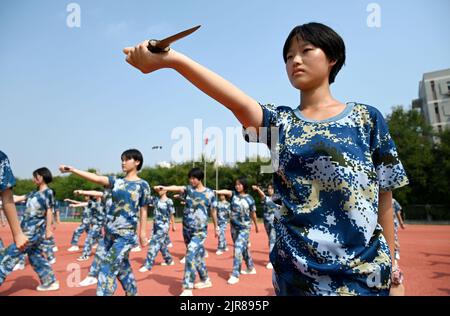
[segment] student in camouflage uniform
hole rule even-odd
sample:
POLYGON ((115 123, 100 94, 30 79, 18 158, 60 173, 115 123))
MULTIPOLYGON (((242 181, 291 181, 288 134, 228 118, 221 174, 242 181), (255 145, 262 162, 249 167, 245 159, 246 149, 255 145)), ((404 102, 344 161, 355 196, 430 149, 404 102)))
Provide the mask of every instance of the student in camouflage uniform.
MULTIPOLYGON (((106 255, 106 251, 104 239, 104 235, 99 238, 98 242, 98 246, 95 253, 94 258, 89 270, 88 275, 84 280, 79 283, 79 286, 88 286, 92 285, 97 284, 100 265, 104 259, 106 255)), ((107 215, 110 211, 112 206, 112 194, 110 189, 105 189, 103 193, 100 193, 103 199, 104 209, 104 218, 102 226, 103 229, 106 230, 106 225, 107 215)), ((93 196, 97 195, 92 191, 86 191, 93 196)))
POLYGON ((158 189, 160 187, 153 187, 159 195, 159 198, 154 198, 153 201, 154 208, 153 229, 152 236, 149 243, 149 247, 146 259, 144 265, 140 268, 139 272, 146 272, 151 270, 158 252, 161 251, 164 261, 161 265, 174 265, 174 261, 168 250, 167 235, 168 237, 171 214, 174 209, 173 200, 167 197, 167 191, 158 189))
MULTIPOLYGON (((14 242, 19 250, 23 251, 28 243, 28 239, 21 229, 11 189, 16 183, 10 164, 9 160, 5 153, 0 150, 0 202, 2 210, 8 221, 12 235, 13 235, 14 242)), ((0 260, 2 259, 4 251, 4 245, 0 237, 0 260)))
POLYGON ((405 290, 403 282, 404 282, 404 276, 403 272, 400 267, 399 263, 400 257, 400 244, 398 236, 398 231, 399 225, 403 230, 405 227, 402 216, 402 208, 398 201, 394 199, 392 199, 393 212, 394 216, 394 225, 395 247, 394 263, 393 266, 391 280, 392 280, 391 293, 389 294, 396 296, 404 296, 405 290))
POLYGON ((274 221, 277 238, 270 258, 274 268, 273 283, 277 295, 388 295, 394 249, 394 235, 392 207, 392 191, 407 184, 408 180, 383 116, 376 108, 360 103, 342 103, 331 96, 330 87, 345 62, 345 45, 341 37, 328 26, 318 23, 307 23, 294 28, 286 39, 283 49, 283 56, 288 77, 293 87, 299 90, 299 103, 293 107, 266 105, 258 102, 218 75, 186 56, 172 49, 162 54, 149 52, 147 40, 134 47, 126 47, 123 51, 127 62, 145 74, 164 68, 174 69, 205 93, 221 103, 233 113, 243 126, 245 140, 264 143, 271 149, 274 188, 281 198, 282 206, 274 221))
POLYGON ((93 245, 97 243, 101 237, 102 233, 101 232, 105 218, 104 210, 104 206, 102 202, 102 197, 103 193, 99 191, 92 191, 76 190, 75 193, 78 194, 89 196, 89 201, 87 206, 90 210, 91 214, 91 226, 87 237, 85 241, 82 254, 77 260, 80 261, 85 261, 89 259, 93 245))
POLYGON ((185 260, 185 267, 183 281, 183 291, 180 296, 189 296, 193 295, 192 291, 194 288, 201 289, 211 287, 212 283, 208 275, 204 256, 205 252, 204 245, 207 236, 208 214, 210 210, 215 230, 215 232, 217 227, 216 202, 215 194, 211 189, 204 187, 202 182, 204 177, 203 171, 198 168, 194 168, 189 171, 188 176, 190 185, 186 186, 159 186, 159 190, 181 193, 186 204, 183 213, 183 234, 187 249, 185 260), (200 278, 200 282, 194 284, 197 270, 200 278))
POLYGON ((60 172, 70 172, 80 176, 92 182, 111 188, 113 203, 107 215, 106 229, 104 243, 105 256, 100 265, 98 277, 97 292, 97 296, 112 296, 117 288, 116 279, 119 280, 127 296, 133 296, 137 295, 136 281, 129 260, 129 255, 131 248, 137 243, 137 238, 136 231, 139 212, 140 224, 139 238, 142 246, 147 245, 146 232, 147 212, 150 196, 150 187, 146 181, 138 177, 138 172, 141 168, 143 163, 143 156, 137 149, 130 149, 121 154, 122 166, 122 170, 127 175, 123 178, 100 176, 96 174, 79 170, 70 166, 60 165, 60 172))
POLYGON ((92 221, 92 211, 90 207, 93 204, 89 204, 89 196, 84 196, 85 202, 76 201, 76 200, 65 199, 65 201, 72 203, 68 207, 83 207, 83 211, 80 225, 74 232, 71 241, 71 247, 67 250, 70 252, 79 251, 78 240, 85 231, 87 236, 88 236, 91 227, 92 221))
POLYGON ((222 255, 224 251, 228 251, 227 243, 225 234, 226 230, 230 217, 230 203, 226 199, 225 195, 221 194, 219 197, 219 201, 217 204, 217 210, 218 226, 217 230, 218 236, 218 245, 216 253, 218 255, 222 255))
MULTIPOLYGON (((252 186, 253 190, 257 191, 260 197, 263 208, 263 217, 264 225, 266 232, 268 236, 269 244, 269 254, 272 250, 276 239, 276 235, 274 225, 274 219, 275 213, 280 209, 280 205, 276 204, 274 200, 274 189, 272 184, 269 184, 267 189, 268 195, 267 195, 257 186, 252 186)), ((273 269, 272 264, 269 262, 266 266, 267 269, 273 269)))
POLYGON ((235 182, 235 191, 225 190, 218 190, 217 194, 222 194, 231 198, 231 208, 230 217, 231 233, 234 244, 234 248, 233 269, 230 277, 227 282, 232 285, 238 283, 240 274, 256 274, 256 270, 248 247, 251 225, 251 221, 253 221, 255 225, 255 230, 257 234, 259 230, 257 223, 255 201, 251 195, 247 194, 248 187, 248 180, 244 177, 239 177, 235 182), (241 270, 242 260, 246 262, 247 270, 241 270))
POLYGON ((47 186, 52 180, 52 176, 49 169, 44 167, 38 169, 33 172, 33 182, 37 185, 37 190, 23 196, 14 196, 14 201, 19 202, 26 201, 26 209, 21 222, 21 226, 22 230, 29 240, 29 244, 22 253, 15 244, 11 245, 4 251, 4 255, 0 263, 0 286, 22 257, 24 253, 28 255, 32 267, 39 277, 41 284, 37 288, 38 291, 59 290, 59 283, 56 278, 47 259, 43 255, 45 248, 44 240, 52 236, 51 224, 53 213, 54 196, 52 190, 47 186))

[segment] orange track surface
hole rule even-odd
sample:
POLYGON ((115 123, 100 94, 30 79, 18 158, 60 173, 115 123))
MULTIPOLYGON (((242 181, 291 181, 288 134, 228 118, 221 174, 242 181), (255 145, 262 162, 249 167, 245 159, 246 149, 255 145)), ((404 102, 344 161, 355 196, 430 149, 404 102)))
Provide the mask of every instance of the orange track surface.
MULTIPOLYGON (((400 230, 401 256, 400 265, 405 274, 405 281, 406 295, 450 295, 450 226, 424 225, 407 225, 406 230, 400 230)), ((268 240, 262 224, 259 224, 260 232, 256 234, 253 227, 250 238, 251 244, 250 250, 254 260, 257 271, 257 275, 241 275, 240 282, 235 285, 227 285, 227 280, 231 271, 233 249, 229 232, 227 232, 227 240, 229 244, 229 251, 220 256, 215 254, 217 244, 211 224, 205 245, 209 255, 206 262, 210 277, 213 283, 213 288, 194 290, 194 295, 241 296, 261 296, 274 295, 271 279, 271 271, 264 268, 268 261, 268 240)), ((85 287, 74 287, 78 272, 82 280, 87 274, 92 259, 84 262, 75 261, 82 251, 73 253, 68 252, 73 231, 80 224, 76 223, 61 223, 54 234, 59 250, 56 254, 57 262, 52 266, 61 285, 60 291, 48 292, 38 292, 34 289, 39 285, 38 278, 27 261, 25 270, 12 272, 0 288, 0 296, 36 295, 95 295, 95 286, 85 287)), ((181 224, 177 224, 177 232, 170 232, 174 248, 168 248, 177 263, 173 266, 160 266, 162 259, 160 253, 151 272, 143 274, 138 271, 145 259, 147 247, 140 252, 130 254, 131 263, 137 282, 139 295, 178 295, 181 291, 181 285, 184 265, 180 264, 179 260, 184 256, 185 247, 182 239, 181 224)), ((7 246, 12 240, 8 227, 0 227, 0 235, 7 246)), ((116 295, 124 295, 119 282, 116 295)), ((80 245, 84 243, 85 234, 80 238, 80 245)))

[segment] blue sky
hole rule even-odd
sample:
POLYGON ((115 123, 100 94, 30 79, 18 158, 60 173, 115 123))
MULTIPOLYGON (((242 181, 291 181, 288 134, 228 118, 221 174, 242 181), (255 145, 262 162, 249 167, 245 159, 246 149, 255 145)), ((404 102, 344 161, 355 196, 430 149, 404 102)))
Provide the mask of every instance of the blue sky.
POLYGON ((296 25, 312 21, 322 22, 332 27, 343 37, 347 48, 347 63, 332 86, 333 95, 343 102, 358 101, 375 106, 387 115, 395 104, 408 106, 417 95, 419 82, 423 73, 450 67, 449 18, 450 4, 449 0, 405 1, 307 1, 295 0, 271 1, 267 0, 187 1, 74 1, 81 7, 81 28, 69 28, 66 23, 68 1, 22 1, 2 0, 0 4, 0 109, 2 132, 0 138, 0 149, 9 155, 16 177, 29 178, 34 169, 46 165, 56 174, 59 163, 67 163, 83 169, 94 167, 105 173, 120 171, 120 153, 127 148, 138 148, 144 153, 145 165, 152 165, 157 161, 171 161, 171 149, 177 141, 170 138, 174 128, 184 126, 193 131, 194 119, 202 119, 203 128, 214 126, 223 129, 240 125, 230 112, 195 88, 174 71, 164 70, 145 76, 125 63, 122 48, 150 38, 161 38, 198 24, 203 26, 190 37, 175 43, 175 48, 228 79, 259 102, 297 107, 299 99, 298 91, 291 87, 285 73, 281 52, 286 35, 296 25), (367 5, 375 2, 381 9, 381 28, 372 28, 367 26, 367 5), (157 152, 150 149, 156 145, 163 145, 163 150, 157 152))

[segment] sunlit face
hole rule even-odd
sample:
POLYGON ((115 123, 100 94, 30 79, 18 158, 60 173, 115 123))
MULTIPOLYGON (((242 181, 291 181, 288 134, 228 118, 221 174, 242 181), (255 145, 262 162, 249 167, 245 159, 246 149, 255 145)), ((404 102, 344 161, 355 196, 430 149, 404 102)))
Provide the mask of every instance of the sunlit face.
POLYGON ((274 190, 272 186, 268 186, 267 192, 268 190, 268 195, 271 196, 274 194, 274 190))
POLYGON ((138 161, 132 158, 130 159, 125 158, 127 157, 122 157, 122 171, 126 173, 128 173, 131 171, 136 169, 136 171, 140 163, 140 161, 138 161))
POLYGON ((197 188, 201 182, 200 180, 194 177, 190 177, 189 180, 190 185, 194 188, 197 188))
POLYGON ((300 43, 295 36, 291 42, 291 44, 286 56, 287 60, 286 63, 286 71, 291 84, 296 88, 303 91, 307 91, 315 88, 321 85, 325 82, 328 83, 329 74, 336 61, 330 62, 323 50, 311 44, 311 43, 300 40, 300 43))
POLYGON ((235 190, 239 193, 243 193, 244 191, 244 187, 241 182, 237 181, 235 183, 235 190))
POLYGON ((225 201, 226 199, 225 194, 224 196, 223 194, 219 196, 220 201, 225 201))
POLYGON ((166 190, 159 190, 158 193, 160 197, 164 196, 167 192, 166 190))

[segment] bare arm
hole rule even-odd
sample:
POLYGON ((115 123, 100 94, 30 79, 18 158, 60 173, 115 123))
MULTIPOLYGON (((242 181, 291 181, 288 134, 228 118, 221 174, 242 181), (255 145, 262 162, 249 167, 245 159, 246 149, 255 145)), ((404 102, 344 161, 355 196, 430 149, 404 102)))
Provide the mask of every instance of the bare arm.
POLYGON ((90 196, 97 197, 103 197, 104 192, 93 190, 75 190, 74 193, 75 194, 90 196))
POLYGON ((214 230, 216 233, 217 236, 217 229, 218 227, 217 222, 218 224, 217 215, 217 209, 215 208, 211 208, 210 211, 211 216, 214 227, 214 230))
POLYGON ((174 218, 174 214, 171 214, 170 219, 170 224, 172 227, 172 231, 176 231, 174 218))
POLYGON ((52 237, 53 233, 52 234, 52 229, 53 213, 52 208, 48 208, 46 214, 46 232, 45 236, 47 240, 48 239, 52 237))
POLYGON ((18 203, 26 201, 27 199, 26 195, 16 196, 18 195, 13 195, 13 199, 14 203, 18 203))
POLYGON ((227 197, 231 197, 233 192, 230 190, 222 189, 224 190, 215 190, 215 193, 218 195, 222 195, 222 194, 226 196, 227 197))
POLYGON ((392 260, 394 259, 394 226, 393 215, 392 198, 392 194, 391 190, 386 192, 380 192, 379 195, 378 223, 382 226, 383 230, 382 234, 385 238, 389 247, 390 253, 392 260))
POLYGON ((397 212, 395 212, 397 218, 402 229, 406 228, 405 227, 403 219, 401 215, 401 211, 397 212))
POLYGON ((253 191, 254 190, 258 193, 262 201, 263 199, 264 201, 265 195, 265 194, 258 186, 254 185, 252 187, 253 191))
POLYGON ((170 192, 174 192, 183 193, 185 191, 185 187, 183 186, 177 186, 174 185, 170 186, 155 186, 153 187, 155 191, 164 190, 170 192))
POLYGON ((183 76, 200 90, 223 105, 231 111, 244 127, 260 127, 263 119, 262 110, 258 103, 235 86, 220 76, 186 56, 171 49, 169 52, 162 54, 154 54, 148 51, 147 46, 149 41, 145 41, 134 47, 127 47, 123 51, 127 56, 126 61, 144 73, 149 73, 162 68, 171 68, 175 70, 183 76))
POLYGON ((84 203, 80 201, 79 201, 66 198, 67 199, 64 199, 65 202, 69 202, 73 204, 84 203))
POLYGON ((78 207, 86 207, 88 204, 88 202, 79 202, 77 203, 69 204, 69 207, 73 207, 71 208, 78 207))
POLYGON ((251 212, 251 217, 255 225, 255 229, 256 233, 259 233, 259 230, 257 222, 256 212, 251 212))
POLYGON ((0 192, 0 196, 2 201, 3 209, 11 230, 15 244, 21 250, 25 249, 28 242, 28 238, 24 234, 21 229, 18 218, 13 195, 11 189, 7 189, 4 191, 0 192))
POLYGON ((142 247, 146 246, 147 242, 146 233, 147 215, 148 211, 148 207, 149 206, 145 205, 140 208, 140 231, 139 233, 140 243, 142 247))
POLYGON ((104 176, 100 176, 94 173, 89 172, 80 170, 70 166, 64 165, 60 165, 59 169, 62 173, 66 173, 70 172, 79 176, 89 181, 94 183, 99 184, 105 187, 109 187, 110 183, 108 177, 104 176))

